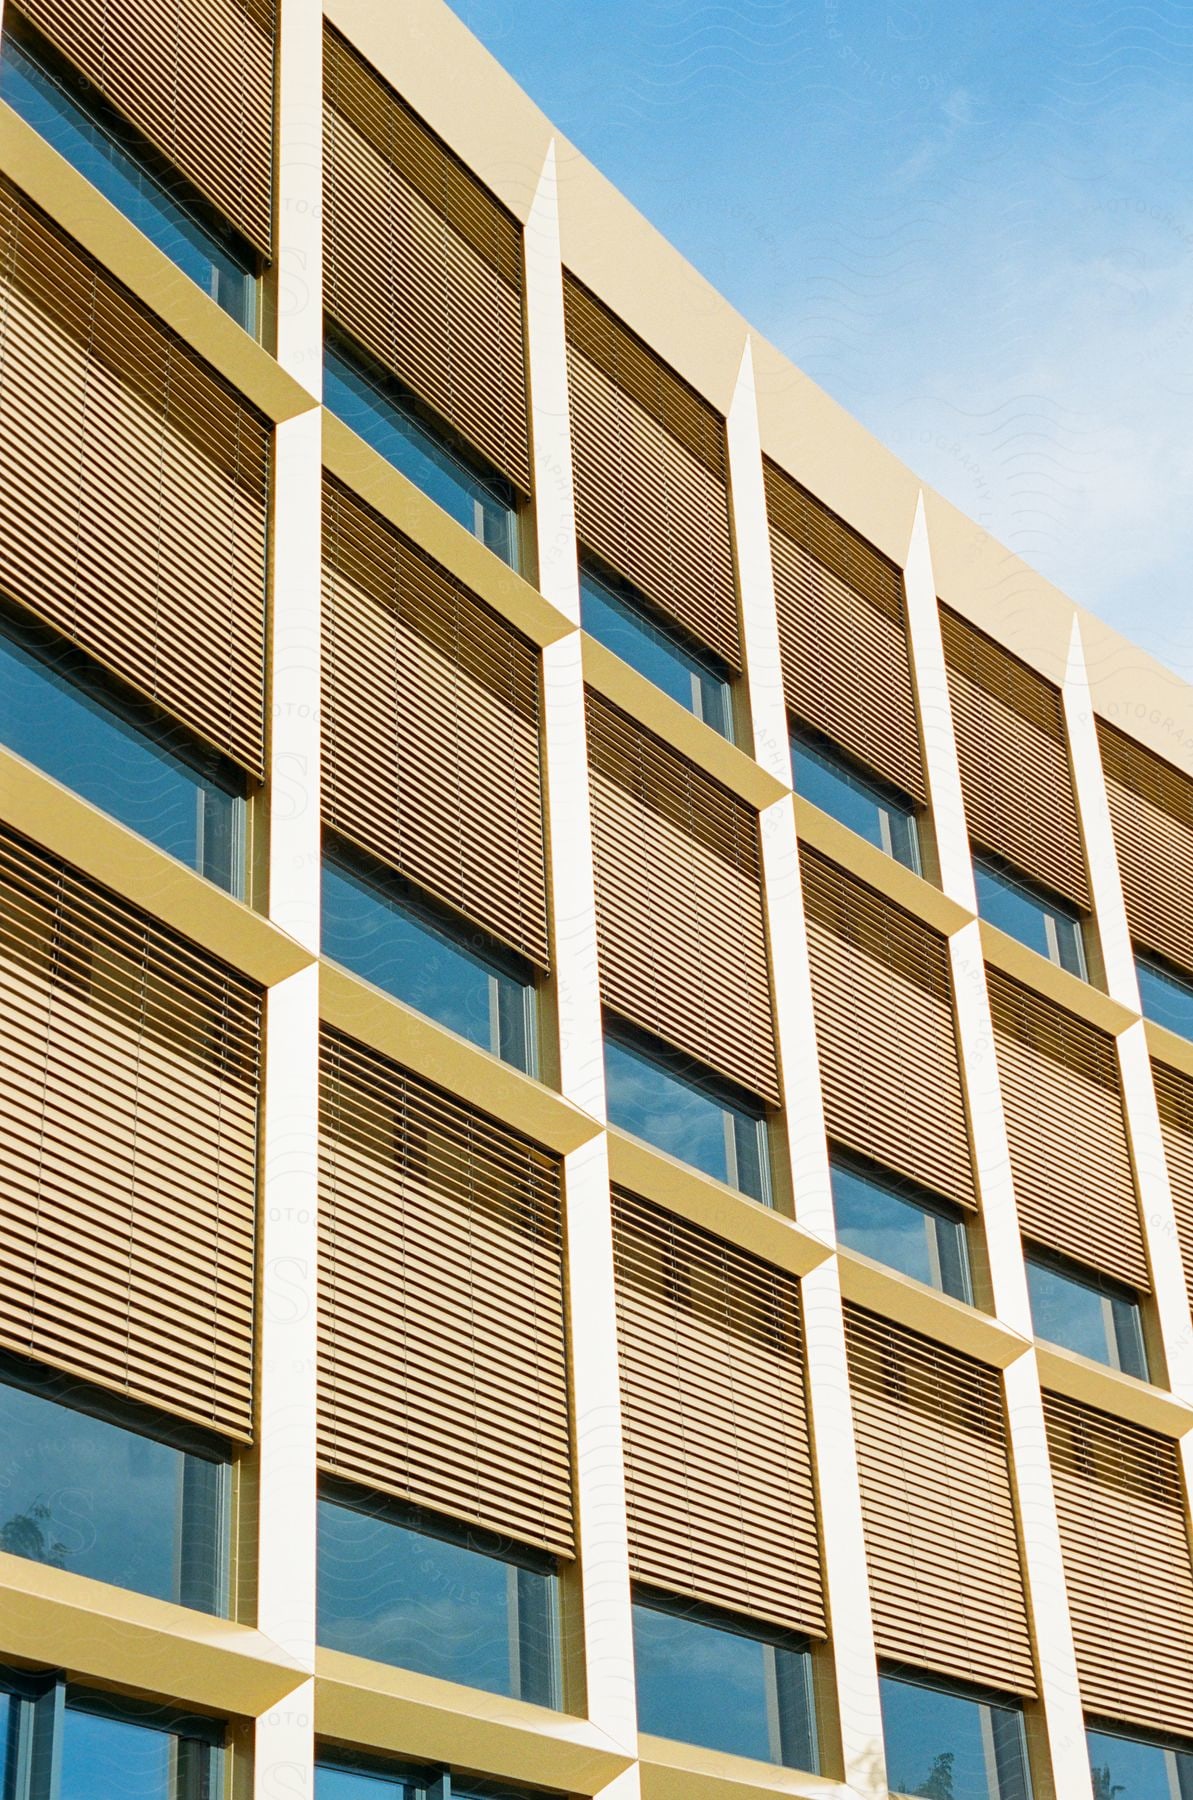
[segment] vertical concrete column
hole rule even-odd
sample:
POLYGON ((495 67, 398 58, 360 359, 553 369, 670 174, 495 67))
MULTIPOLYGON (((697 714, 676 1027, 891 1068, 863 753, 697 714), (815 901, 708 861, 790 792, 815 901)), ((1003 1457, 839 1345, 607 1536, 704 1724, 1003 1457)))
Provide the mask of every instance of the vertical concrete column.
MULTIPOLYGON (((259 1382, 257 1623, 308 1676, 256 1725, 253 1792, 262 1800, 313 1794, 316 1519, 316 1287, 318 1178, 318 968, 315 964, 273 987, 267 998, 266 1070, 261 1149, 262 1179, 259 1278, 259 1382)), ((315 406, 276 428, 272 533, 271 644, 272 679, 269 778, 269 914, 316 956, 320 931, 320 412, 315 406)), ((280 363, 318 398, 321 392, 322 14, 314 0, 282 0, 279 11, 276 248, 278 271, 277 355, 280 363)))
MULTIPOLYGON (((579 618, 579 590, 554 142, 547 153, 525 232, 527 329, 539 590, 576 626, 543 652, 544 756, 553 952, 552 996, 556 1020, 560 1087, 564 1095, 599 1120, 605 1120, 605 1092, 579 618)), ((579 1585, 588 1717, 616 1746, 636 1755, 637 1735, 607 1141, 603 1133, 565 1160, 566 1246, 573 1418, 580 1555, 579 1585)), ((639 1789, 636 1766, 605 1791, 631 1800, 639 1789)))
MULTIPOLYGON (((1117 1048, 1127 1124, 1154 1296, 1156 1326, 1170 1387, 1180 1398, 1193 1403, 1193 1336, 1182 1261, 1144 1024, 1140 1019, 1118 1035, 1117 1048)), ((1063 694, 1064 708, 1079 814, 1085 842, 1094 912, 1109 994, 1132 1011, 1140 1012, 1139 987, 1120 877, 1079 624, 1075 616, 1063 694)))
MULTIPOLYGON (((810 1420, 813 1435, 830 1643, 820 1666, 831 1686, 831 1710, 837 1723, 839 1772, 859 1794, 882 1794, 885 1788, 880 1705, 837 1260, 832 1256, 801 1281, 810 1420)), ((785 798, 763 810, 760 820, 767 932, 770 949, 777 1046, 784 1102, 783 1125, 792 1173, 796 1216, 801 1223, 833 1242, 834 1224, 794 812, 785 798)), ((751 350, 747 340, 728 419, 728 446, 734 537, 754 757, 776 777, 790 784, 791 768, 751 350)))
MULTIPOLYGON (((1039 1776, 1049 1775, 1057 1800, 1089 1800, 1090 1778, 1036 1358, 1030 1346, 1003 1372, 1013 1480, 1040 1694, 1037 1731, 1033 1733, 1033 1763, 1039 1776)), ((1004 1323, 1030 1340, 1032 1330, 1020 1231, 1001 1096, 980 931, 973 921, 952 935, 949 944, 959 1049, 985 1237, 993 1312, 1004 1323)), ((923 496, 918 501, 905 569, 907 617, 938 858, 944 892, 971 910, 976 910, 976 897, 923 496)))

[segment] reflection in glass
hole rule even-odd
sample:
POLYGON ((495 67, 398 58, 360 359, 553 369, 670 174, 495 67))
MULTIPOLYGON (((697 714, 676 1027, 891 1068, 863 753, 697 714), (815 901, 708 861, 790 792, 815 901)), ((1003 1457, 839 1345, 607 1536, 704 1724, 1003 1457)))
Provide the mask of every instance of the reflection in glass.
POLYGON ((207 1720, 172 1721, 164 1709, 68 1689, 62 1734, 60 1800, 220 1800, 221 1732, 207 1720))
POLYGON ((744 1620, 740 1621, 658 1596, 636 1599, 633 1610, 635 1663, 640 1730, 651 1734, 813 1772, 818 1769, 809 1658, 803 1639, 744 1620))
POLYGON ((1045 1252, 1031 1250, 1025 1259, 1035 1335, 1146 1381, 1148 1370, 1139 1304, 1131 1290, 1092 1271, 1078 1268, 1045 1252))
POLYGON ((1193 1040, 1193 980, 1183 977, 1156 958, 1137 952, 1136 963, 1141 999, 1141 1008, 1144 1016, 1180 1036, 1193 1040))
POLYGON ((1076 914, 999 861, 989 856, 974 854, 974 870, 980 916, 1079 979, 1087 979, 1081 922, 1076 914))
POLYGON ((918 832, 913 802, 865 774, 840 751, 823 739, 795 730, 790 736, 795 792, 918 874, 921 869, 918 832))
POLYGON ((252 252, 142 137, 96 96, 90 85, 23 22, 17 28, 6 19, 0 61, 0 96, 243 328, 256 335, 257 289, 252 252))
POLYGON ((1022 1718, 1019 1706, 983 1692, 929 1681, 904 1672, 883 1675, 880 1684, 889 1787, 892 1791, 933 1800, 1031 1800, 1022 1718))
POLYGON ((897 1177, 835 1154, 831 1171, 837 1234, 841 1243, 961 1300, 972 1301, 965 1231, 960 1214, 945 1202, 925 1194, 897 1177))
POLYGON ((338 338, 325 346, 324 404, 426 494, 511 567, 517 567, 516 499, 512 486, 494 471, 477 471, 446 441, 446 427, 438 431, 398 382, 361 349, 338 338))
POLYGON ((1090 1729, 1086 1732, 1095 1800, 1193 1800, 1193 1749, 1120 1734, 1113 1730, 1090 1729))
POLYGON ((214 753, 206 755, 177 727, 167 729, 132 701, 123 701, 116 688, 86 656, 44 632, 6 617, 0 630, 0 734, 7 747, 223 889, 241 896, 244 879, 245 804, 242 779, 214 753))
POLYGON ((530 968, 480 930, 436 908, 395 877, 355 857, 352 868, 335 853, 323 862, 323 953, 444 1026, 528 1073, 535 1072, 534 985, 530 968))
POLYGON ((416 1800, 418 1790, 414 1781, 399 1773, 387 1773, 380 1764, 370 1767, 359 1766, 349 1767, 343 1762, 320 1759, 315 1766, 314 1800, 416 1800))
POLYGON ((607 1025, 605 1035, 605 1066, 609 1122, 763 1203, 771 1202, 765 1120, 760 1109, 745 1096, 720 1083, 684 1054, 607 1025))
POLYGON ((94 1403, 81 1385, 50 1374, 26 1376, 30 1385, 15 1385, 11 1369, 0 1386, 0 1550, 214 1614, 226 1611, 228 1494, 227 1465, 210 1454, 141 1433, 85 1407, 94 1403))
POLYGON ((557 1582, 551 1559, 535 1552, 336 1484, 319 1503, 318 1596, 318 1640, 330 1648, 546 1706, 558 1706, 557 1582))
POLYGON ((710 653, 697 654, 686 647, 679 632, 655 619, 647 602, 622 583, 598 577, 590 568, 581 568, 581 622, 585 630, 684 707, 732 742, 733 736, 730 687, 726 671, 710 653))

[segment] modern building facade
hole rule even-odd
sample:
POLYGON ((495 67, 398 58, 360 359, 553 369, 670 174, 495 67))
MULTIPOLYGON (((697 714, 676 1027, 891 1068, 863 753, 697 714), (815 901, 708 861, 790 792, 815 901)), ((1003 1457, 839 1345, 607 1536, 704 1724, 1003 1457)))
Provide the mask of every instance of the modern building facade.
POLYGON ((744 324, 552 128, 438 0, 3 0, 0 64, 0 869, 5 1103, 0 1298, 0 1729, 5 1800, 380 1800, 383 1794, 734 1800, 768 1793, 966 1800, 1160 1800, 1193 1794, 1193 695, 932 493, 744 324))

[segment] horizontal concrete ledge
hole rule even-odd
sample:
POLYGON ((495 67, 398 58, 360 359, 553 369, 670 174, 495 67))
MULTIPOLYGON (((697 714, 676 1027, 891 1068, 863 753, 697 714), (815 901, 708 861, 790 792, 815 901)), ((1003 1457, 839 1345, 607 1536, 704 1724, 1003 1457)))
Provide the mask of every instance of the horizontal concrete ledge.
POLYGON ((33 202, 155 314, 269 420, 278 423, 318 407, 318 399, 288 373, 83 176, 8 105, 0 101, 0 168, 33 202))
POLYGON ((601 644, 586 634, 582 638, 582 660, 585 683, 680 753, 748 805, 760 811, 792 792, 737 746, 727 740, 601 644))
POLYGON ((531 584, 502 561, 329 410, 323 412, 322 438, 324 467, 384 519, 420 547, 426 554, 539 648, 574 633, 576 625, 553 606, 531 584))
POLYGON ((6 1553, 0 1553, 0 1651, 39 1667, 62 1669, 72 1678, 100 1680, 138 1697, 169 1700, 228 1716, 256 1717, 270 1709, 309 1678, 276 1644, 254 1629, 6 1553))
POLYGON ((885 896, 944 936, 952 935, 976 916, 918 875, 796 793, 793 798, 798 839, 885 896))
POLYGON ((856 1791, 844 1783, 830 1778, 643 1734, 639 1740, 641 1791, 643 1800, 750 1800, 760 1794, 797 1795, 809 1800, 848 1800, 856 1791))
POLYGON ((1139 1016, 1097 988, 1069 973, 983 919, 980 924, 983 953, 989 965, 1110 1035, 1117 1035, 1136 1022, 1139 1016))
POLYGON ((1193 1430, 1193 1408, 1168 1391, 1139 1380, 1057 1346, 1037 1341, 1036 1351, 1040 1382, 1044 1388, 1175 1440, 1193 1430))
POLYGON ((842 1297, 974 1358, 990 1367, 1003 1369, 1028 1352, 1031 1341, 987 1314, 874 1261, 853 1250, 842 1248, 838 1250, 842 1297))
POLYGON ((0 816, 8 825, 264 987, 272 986, 315 961, 310 953, 269 921, 13 753, 0 747, 0 816))
POLYGON ((633 1137, 612 1128, 608 1133, 610 1178, 617 1185, 736 1245, 774 1266, 800 1277, 831 1257, 833 1248, 787 1217, 633 1137))
POLYGON ((535 1783, 574 1795, 595 1796, 631 1764, 632 1757, 611 1745, 587 1720, 327 1649, 317 1651, 316 1731, 320 1739, 377 1752, 478 1770, 502 1781, 535 1783))
POLYGON ((320 970, 320 1011, 323 1021, 469 1103, 546 1148, 564 1156, 600 1134, 601 1124, 547 1087, 333 963, 323 961, 320 970))

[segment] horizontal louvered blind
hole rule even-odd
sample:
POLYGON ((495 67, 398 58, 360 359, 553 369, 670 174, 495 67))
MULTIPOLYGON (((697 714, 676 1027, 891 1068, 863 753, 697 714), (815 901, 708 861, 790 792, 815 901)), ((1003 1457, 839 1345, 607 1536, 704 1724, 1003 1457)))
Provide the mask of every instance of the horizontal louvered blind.
POLYGON ((325 35, 325 278, 327 306, 336 321, 522 491, 530 492, 527 390, 524 352, 522 232, 516 220, 378 77, 341 37, 329 28, 325 35))
POLYGON ((678 1594, 793 1628, 823 1635, 825 1622, 805 1398, 799 1293, 794 1278, 638 1198, 614 1191, 614 1230, 618 1323, 631 1568, 636 1577, 678 1594))
POLYGON ((816 729, 920 802, 926 795, 906 627, 902 576, 898 567, 776 466, 767 461, 764 472, 787 709, 803 724, 816 729))
POLYGON ((414 546, 336 484, 324 487, 324 768, 323 805, 327 823, 544 966, 548 951, 540 757, 538 656, 527 643, 414 546))
POLYGON ((828 1132, 836 1142, 969 1207, 976 1203, 955 1029, 947 945, 935 932, 813 852, 802 851, 801 864, 815 1014, 828 1132))
POLYGON ((1116 1054, 1112 1038, 992 968, 988 973, 990 1004, 1012 1167, 1022 1230, 1031 1239, 1141 1289, 1150 1286, 1127 1139, 1116 1054))
POLYGON ((1127 915, 1133 937, 1139 944, 1193 972, 1193 780, 1113 727, 1098 720, 1098 735, 1127 915))
POLYGON ((1088 907, 1089 894, 1059 689, 944 605, 940 614, 963 791, 971 836, 979 845, 1000 855, 1078 907, 1088 907))
POLYGON ((8 448, 0 464, 0 586, 253 773, 263 773, 266 530, 271 440, 266 425, 203 364, 4 182, 0 182, 0 433, 8 448))
POLYGON ((731 540, 724 421, 712 408, 566 271, 564 280, 577 528, 581 542, 736 670, 742 666, 731 540))
POLYGON ((602 993, 612 1009, 757 1095, 779 1101, 762 896, 757 814, 619 711, 590 693, 586 700, 602 993))
POLYGON ((869 1578, 878 1653, 947 1675, 1026 1695, 1034 1694, 1035 1684, 1010 1477, 1004 1409, 998 1373, 964 1355, 860 1309, 846 1305, 847 1345, 869 1578))
POLYGON ((267 258, 271 252, 272 232, 275 0, 21 0, 20 12, 35 23, 108 102, 137 128, 193 186, 267 258))
POLYGON ((1193 1081, 1185 1074, 1160 1063, 1153 1063, 1152 1068, 1167 1167, 1190 1303, 1193 1308, 1193 1081))
POLYGON ((236 1437, 251 1436, 256 1151, 261 996, 242 978, 22 839, 0 835, 0 976, 2 983, 0 1077, 5 1171, 0 1210, 0 1341, 8 1348, 236 1437))
POLYGON ((557 1160, 503 1127, 347 1038, 326 1030, 322 1037, 321 1120, 319 1459, 325 1471, 565 1555, 574 1546, 564 1337, 560 1168, 557 1160))
POLYGON ((1149 1431, 1060 1396, 1043 1395, 1065 1572, 1084 1710, 1158 1730, 1193 1735, 1193 1580, 1176 1445, 1149 1431))

